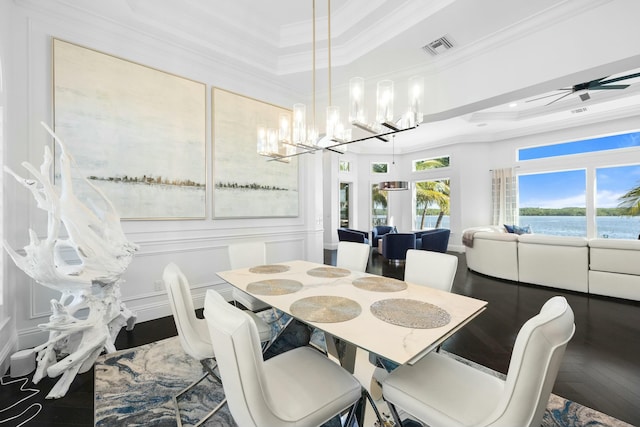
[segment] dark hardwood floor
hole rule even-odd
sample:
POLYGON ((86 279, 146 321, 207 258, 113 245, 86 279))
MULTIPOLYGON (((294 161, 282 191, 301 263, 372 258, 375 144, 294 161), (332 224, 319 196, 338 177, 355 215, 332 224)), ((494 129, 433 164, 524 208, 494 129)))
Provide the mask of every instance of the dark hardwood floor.
MULTIPOLYGON (((640 426, 640 303, 592 296, 493 279, 470 271, 466 267, 464 255, 459 255, 459 265, 453 289, 457 293, 489 301, 487 310, 447 341, 443 347, 447 350, 506 374, 516 334, 523 323, 537 313, 546 300, 555 295, 562 295, 566 297, 575 313, 576 332, 566 351, 554 389, 554 393, 615 417, 631 424, 640 426)), ((65 397, 57 400, 43 399, 57 380, 46 378, 36 385, 28 383, 27 387, 42 390, 30 402, 42 404, 42 412, 25 426, 93 426, 93 371, 77 376, 65 397)), ((132 332, 121 331, 115 343, 118 349, 133 347, 176 335, 176 330, 171 317, 137 324, 132 332)), ((374 251, 367 270, 372 273, 403 279, 405 267, 391 265, 374 251)), ((0 386, 0 411, 17 400, 19 384, 0 386)), ((0 422, 18 413, 17 407, 0 413, 0 422)), ((335 264, 335 251, 325 251, 325 264, 335 264)), ((16 426, 9 421, 0 426, 16 426)), ((19 405, 24 410, 26 405, 19 405)))

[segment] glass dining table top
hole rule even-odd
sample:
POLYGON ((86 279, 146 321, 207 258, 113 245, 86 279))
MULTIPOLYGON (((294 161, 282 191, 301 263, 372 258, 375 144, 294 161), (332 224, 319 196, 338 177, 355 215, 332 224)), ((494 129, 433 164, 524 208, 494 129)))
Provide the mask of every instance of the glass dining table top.
POLYGON ((230 284, 276 308, 345 342, 377 354, 399 364, 414 363, 478 315, 486 308, 488 302, 394 279, 301 260, 287 262, 219 272, 218 276, 230 284))

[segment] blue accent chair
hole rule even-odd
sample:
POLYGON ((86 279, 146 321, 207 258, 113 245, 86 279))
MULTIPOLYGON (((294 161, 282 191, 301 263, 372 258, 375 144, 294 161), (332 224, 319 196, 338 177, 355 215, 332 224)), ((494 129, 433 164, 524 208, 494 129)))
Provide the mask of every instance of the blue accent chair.
POLYGON ((389 233, 397 233, 397 230, 395 226, 379 225, 381 226, 374 226, 371 232, 372 245, 374 248, 378 248, 379 240, 381 238, 385 235, 389 233))
POLYGON ((345 228, 340 228, 336 231, 338 232, 338 237, 339 241, 347 241, 359 243, 369 244, 368 232, 353 229, 345 228))
POLYGON ((390 261, 402 261, 406 260, 406 256, 407 250, 416 248, 416 237, 414 233, 387 233, 382 238, 382 253, 383 257, 390 261))
POLYGON ((450 236, 450 229, 431 229, 433 230, 420 231, 415 233, 416 237, 416 249, 418 249, 446 253, 450 236))

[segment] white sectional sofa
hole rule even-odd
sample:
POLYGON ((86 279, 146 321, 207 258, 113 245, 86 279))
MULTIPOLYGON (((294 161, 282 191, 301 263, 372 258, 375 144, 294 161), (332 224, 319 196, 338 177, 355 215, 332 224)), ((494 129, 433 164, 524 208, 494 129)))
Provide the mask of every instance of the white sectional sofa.
POLYGON ((535 284, 582 292, 589 293, 588 280, 589 256, 588 239, 579 237, 570 237, 530 234, 518 235, 518 281, 535 284))
POLYGON ((590 254, 589 285, 589 293, 611 296, 628 299, 640 300, 640 240, 605 239, 598 238, 589 240, 590 254))
POLYGON ((467 264, 469 268, 482 274, 514 281, 518 281, 518 235, 501 231, 498 227, 480 227, 469 231, 472 235, 472 246, 467 246, 465 249, 467 264))
POLYGON ((488 227, 474 227, 463 231, 463 238, 468 268, 482 274, 509 280, 575 291, 640 301, 640 241, 633 240, 572 237, 526 234, 519 235, 507 232, 503 227, 492 226, 488 227))

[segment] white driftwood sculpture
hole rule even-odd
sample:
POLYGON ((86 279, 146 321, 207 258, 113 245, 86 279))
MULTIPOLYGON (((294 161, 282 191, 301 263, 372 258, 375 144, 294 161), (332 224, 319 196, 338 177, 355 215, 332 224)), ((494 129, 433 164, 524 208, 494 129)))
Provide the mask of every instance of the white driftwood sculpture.
POLYGON ((120 286, 121 276, 129 265, 138 246, 127 240, 122 230, 119 217, 104 193, 84 178, 85 183, 91 187, 106 208, 100 209, 93 203, 90 209, 74 195, 71 176, 73 161, 64 144, 44 123, 43 125, 60 146, 60 192, 51 181, 52 154, 50 148, 45 146, 44 159, 39 171, 27 162, 21 163, 36 179, 22 178, 9 169, 4 168, 33 194, 39 208, 48 212, 46 240, 39 240, 33 229, 29 229, 30 243, 24 247, 25 255, 20 255, 4 241, 4 247, 19 268, 41 285, 61 292, 60 300, 51 300, 52 313, 48 323, 38 326, 50 333, 47 342, 35 348, 37 368, 32 381, 37 384, 45 375, 53 378, 62 375, 46 398, 63 397, 77 374, 88 371, 102 351, 115 352, 114 340, 125 323, 128 331, 133 328, 137 317, 121 303, 120 286), (70 254, 75 254, 75 259, 69 262, 70 254))

